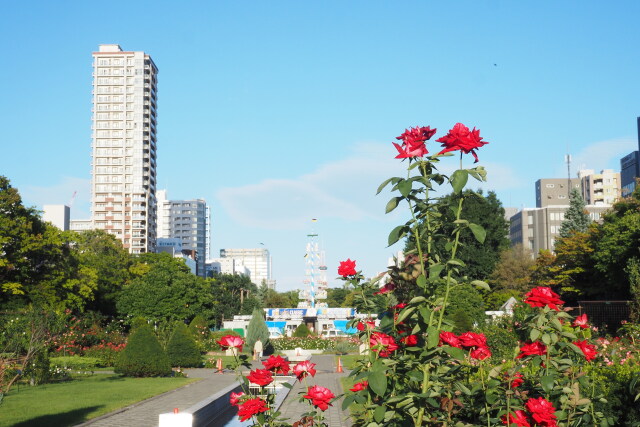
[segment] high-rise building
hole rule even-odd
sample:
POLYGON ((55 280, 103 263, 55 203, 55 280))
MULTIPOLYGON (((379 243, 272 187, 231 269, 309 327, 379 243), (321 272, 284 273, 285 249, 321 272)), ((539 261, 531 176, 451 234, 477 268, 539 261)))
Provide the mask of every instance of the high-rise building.
POLYGON ((180 239, 183 249, 196 251, 197 274, 202 277, 206 276, 205 261, 209 258, 210 238, 210 210, 205 200, 201 199, 181 200, 167 200, 167 190, 159 190, 157 194, 158 214, 158 238, 173 238, 180 239))
POLYGON ((623 157, 620 161, 621 170, 620 175, 621 197, 629 197, 634 191, 636 187, 637 179, 640 178, 640 116, 637 119, 638 149, 623 157))
POLYGON ((604 206, 612 206, 620 197, 621 192, 620 183, 620 174, 609 169, 602 170, 598 175, 592 169, 587 169, 578 171, 578 176, 581 181, 582 196, 587 205, 604 206))
POLYGON ((42 217, 43 221, 51 222, 55 226, 59 228, 60 230, 65 231, 70 229, 70 207, 66 205, 43 205, 43 213, 42 217))
POLYGON ((269 287, 273 289, 275 288, 275 281, 271 280, 271 258, 268 250, 266 249, 254 248, 256 249, 220 249, 220 258, 233 258, 237 261, 241 262, 249 271, 249 275, 252 283, 261 286, 263 282, 269 287))
POLYGON ((580 179, 576 178, 572 178, 569 180, 565 178, 553 178, 549 179, 540 179, 535 182, 536 196, 536 207, 540 208, 542 207, 560 205, 569 205, 569 201, 570 189, 575 188, 580 192, 580 179))
POLYGON ((157 79, 158 69, 149 55, 143 52, 124 51, 116 44, 99 45, 99 50, 93 54, 92 179, 91 188, 92 196, 91 207, 93 228, 102 229, 116 236, 131 253, 154 252, 156 241, 156 215, 157 79))

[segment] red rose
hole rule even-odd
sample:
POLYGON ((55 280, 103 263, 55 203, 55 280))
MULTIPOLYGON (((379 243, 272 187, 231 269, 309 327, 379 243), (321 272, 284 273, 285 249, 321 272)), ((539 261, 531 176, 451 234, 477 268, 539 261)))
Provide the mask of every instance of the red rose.
POLYGON ((330 400, 336 396, 327 388, 320 386, 316 385, 308 388, 307 394, 302 397, 308 399, 309 399, 313 405, 320 409, 324 412, 331 405, 330 400))
POLYGON ((483 360, 487 358, 491 357, 491 352, 489 348, 485 346, 481 346, 471 350, 470 355, 471 358, 479 360, 483 360))
POLYGON ((508 415, 506 414, 501 417, 503 424, 510 426, 514 424, 519 427, 531 427, 528 421, 527 416, 525 412, 521 410, 516 410, 515 412, 508 415))
POLYGON ((439 154, 459 150, 466 154, 471 153, 474 157, 476 162, 478 162, 478 158, 474 150, 488 143, 487 141, 483 141, 479 131, 474 128, 471 132, 469 128, 461 123, 456 123, 447 135, 436 140, 437 142, 441 142, 444 148, 439 154))
POLYGON ((588 344, 586 340, 582 340, 584 341, 579 341, 573 342, 573 344, 580 348, 584 355, 586 360, 589 361, 593 360, 597 355, 597 350, 595 345, 589 344, 588 344))
POLYGON ((289 372, 290 368, 289 362, 280 356, 275 356, 271 355, 267 360, 263 362, 264 367, 268 370, 273 372, 276 374, 286 375, 289 372))
POLYGON ((400 303, 392 307, 392 309, 397 310, 401 310, 407 306, 409 304, 405 303, 400 303))
POLYGON ((302 361, 295 365, 293 369, 293 372, 300 381, 308 375, 314 377, 317 372, 315 368, 316 364, 309 361, 302 361))
POLYGON ((555 409, 552 403, 541 397, 535 399, 533 398, 528 400, 525 404, 526 408, 535 422, 542 427, 557 427, 555 412, 555 409))
POLYGON ((579 327, 583 329, 585 329, 589 327, 588 325, 588 321, 586 313, 579 316, 577 316, 572 324, 573 327, 579 327))
POLYGON ((217 341, 221 348, 225 350, 229 348, 237 348, 239 352, 242 352, 243 344, 244 346, 244 341, 241 337, 237 336, 230 335, 226 335, 217 341))
POLYGON ((374 332, 370 338, 370 346, 373 352, 378 352, 380 357, 389 357, 391 353, 398 349, 398 346, 395 341, 392 337, 386 334, 378 332, 374 332))
POLYGON ((425 145, 425 141, 431 138, 436 133, 436 129, 432 129, 429 126, 425 127, 417 127, 409 129, 406 129, 404 133, 396 138, 398 140, 402 140, 402 146, 394 142, 393 144, 399 153, 395 158, 405 158, 420 157, 429 153, 425 145))
POLYGON ((274 381, 271 372, 265 369, 257 369, 251 372, 247 377, 250 382, 263 387, 266 386, 274 381))
POLYGON ((396 285, 393 282, 389 282, 382 286, 379 291, 374 292, 373 295, 377 295, 384 294, 391 292, 395 289, 396 285))
POLYGON ((482 334, 475 333, 471 332, 467 332, 462 334, 458 337, 463 347, 471 348, 472 347, 486 347, 486 337, 482 334))
POLYGON ((547 347, 542 343, 537 341, 533 343, 524 344, 520 349, 520 354, 515 358, 522 358, 527 356, 536 355, 545 355, 547 352, 547 347))
POLYGON ((560 309, 556 306, 564 304, 564 302, 559 297, 559 295, 554 292, 548 287, 536 287, 530 291, 525 294, 525 298, 524 302, 533 307, 543 307, 548 306, 552 309, 557 311, 560 309))
POLYGON ((353 392, 356 392, 364 390, 368 387, 368 382, 367 380, 356 383, 352 388, 348 389, 353 392))
POLYGON ((259 398, 254 398, 246 401, 242 404, 238 406, 238 416, 240 417, 240 421, 245 421, 255 415, 259 413, 268 411, 269 409, 265 401, 259 398))
POLYGON ((406 346, 416 346, 418 343, 418 338, 416 335, 410 334, 412 335, 409 335, 400 339, 401 342, 406 346))
POLYGON ((440 339, 442 343, 447 344, 454 347, 461 348, 462 348, 462 344, 458 336, 451 332, 442 331, 439 335, 440 339))
POLYGON ((244 392, 240 392, 238 393, 232 392, 230 396, 230 401, 231 405, 236 406, 238 405, 238 403, 240 400, 245 394, 244 392))
POLYGON ((366 322, 358 322, 358 324, 356 326, 357 330, 363 332, 361 331, 365 331, 367 329, 371 329, 375 328, 375 321, 369 320, 364 321, 366 322))
POLYGON ((343 277, 351 276, 355 276, 357 273, 355 269, 356 264, 355 259, 353 262, 349 259, 345 261, 340 262, 340 264, 338 268, 338 274, 343 277))
POLYGON ((524 381, 523 382, 523 377, 521 373, 520 372, 516 372, 513 376, 512 380, 510 384, 510 388, 516 388, 522 385, 524 381))

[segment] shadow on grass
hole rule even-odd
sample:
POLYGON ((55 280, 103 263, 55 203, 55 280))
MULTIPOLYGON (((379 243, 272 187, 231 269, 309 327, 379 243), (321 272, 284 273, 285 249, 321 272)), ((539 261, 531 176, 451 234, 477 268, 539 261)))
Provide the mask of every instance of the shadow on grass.
POLYGON ((103 406, 92 406, 84 408, 76 409, 71 411, 54 414, 39 416, 29 420, 14 424, 13 427, 31 427, 54 426, 73 426, 82 423, 86 421, 86 417, 89 413, 93 412, 102 407, 103 406))

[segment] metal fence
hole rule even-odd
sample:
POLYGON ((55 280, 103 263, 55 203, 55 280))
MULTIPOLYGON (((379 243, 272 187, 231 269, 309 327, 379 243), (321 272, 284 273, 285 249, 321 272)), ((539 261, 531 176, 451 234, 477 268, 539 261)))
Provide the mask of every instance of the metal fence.
POLYGON ((628 321, 630 317, 630 301, 578 301, 578 305, 572 313, 575 315, 586 313, 590 323, 595 326, 605 329, 613 334, 620 327, 622 321, 628 321))

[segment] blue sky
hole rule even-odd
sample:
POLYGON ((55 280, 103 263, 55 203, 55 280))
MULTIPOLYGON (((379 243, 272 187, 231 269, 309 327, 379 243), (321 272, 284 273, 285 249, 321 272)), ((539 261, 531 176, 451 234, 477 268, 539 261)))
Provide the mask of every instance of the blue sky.
POLYGON ((304 274, 304 248, 312 217, 326 252, 330 284, 340 260, 353 258, 368 276, 383 270, 388 257, 399 248, 386 248, 386 234, 403 219, 403 214, 383 215, 388 194, 375 197, 376 186, 390 175, 403 175, 405 165, 394 159, 395 151, 391 143, 406 127, 420 125, 437 127, 439 137, 458 121, 479 128, 488 144, 477 153, 490 175, 484 188, 495 190, 505 206, 533 207, 535 179, 567 176, 563 156, 569 151, 575 160, 572 168, 619 169, 619 158, 637 148, 636 119, 638 115, 640 65, 638 19, 640 5, 637 1, 603 2, 500 1, 436 2, 418 1, 226 2, 113 1, 108 3, 24 1, 0 5, 0 36, 3 41, 3 58, 0 70, 0 173, 8 177, 29 205, 67 203, 77 190, 72 218, 89 217, 91 85, 91 53, 102 43, 118 43, 125 49, 149 52, 159 68, 158 187, 167 189, 171 199, 204 197, 212 207, 214 254, 221 248, 258 247, 262 241, 273 255, 273 272, 280 291, 301 287, 304 274))

